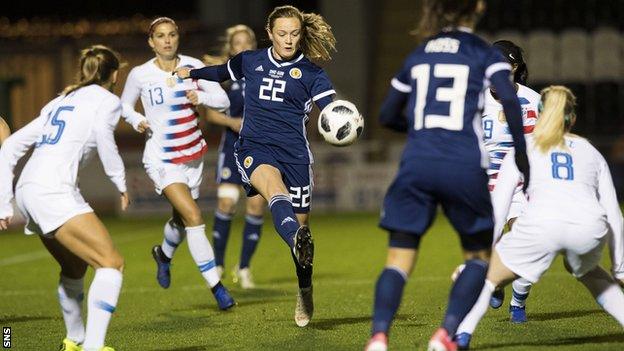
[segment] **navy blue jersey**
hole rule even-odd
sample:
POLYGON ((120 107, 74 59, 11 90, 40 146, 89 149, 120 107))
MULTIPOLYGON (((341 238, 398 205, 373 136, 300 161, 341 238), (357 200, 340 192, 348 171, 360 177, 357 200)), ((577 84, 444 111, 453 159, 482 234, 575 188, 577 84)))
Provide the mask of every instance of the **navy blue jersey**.
POLYGON ((483 92, 489 84, 489 80, 495 73, 503 71, 510 75, 511 67, 500 52, 472 33, 460 30, 442 32, 426 40, 407 57, 401 70, 392 80, 391 85, 397 91, 407 96, 406 104, 408 139, 403 155, 403 161, 416 158, 447 161, 453 163, 488 166, 487 157, 482 144, 481 114, 484 99, 483 92))
POLYGON ((289 62, 277 61, 271 54, 271 48, 244 52, 235 56, 226 63, 230 77, 234 81, 245 79, 244 119, 240 137, 267 146, 277 160, 295 164, 308 164, 313 162, 306 135, 306 126, 308 115, 312 108, 312 103, 336 93, 324 70, 310 61, 301 53, 289 62))
MULTIPOLYGON (((228 97, 230 101, 229 116, 239 118, 243 116, 244 106, 244 93, 245 81, 243 80, 232 83, 227 93, 228 97)), ((229 128, 225 128, 223 133, 222 140, 222 144, 225 148, 225 150, 233 150, 234 144, 240 135, 229 128)))

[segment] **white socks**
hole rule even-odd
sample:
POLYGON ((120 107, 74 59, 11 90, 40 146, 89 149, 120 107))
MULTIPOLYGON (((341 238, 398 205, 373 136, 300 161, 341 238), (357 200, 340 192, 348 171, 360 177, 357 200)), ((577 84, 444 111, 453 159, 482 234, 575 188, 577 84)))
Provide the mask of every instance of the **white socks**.
POLYGON ((84 298, 84 294, 83 290, 84 283, 83 279, 73 279, 61 275, 58 290, 58 296, 67 332, 66 338, 71 340, 80 345, 84 341, 85 335, 85 330, 84 323, 82 319, 82 302, 84 298))
POLYGON ((512 298, 510 304, 511 306, 520 307, 525 307, 527 299, 531 289, 532 283, 527 280, 523 278, 519 278, 514 280, 512 284, 512 298))
POLYGON ((180 226, 171 219, 169 219, 166 223, 164 227, 164 238, 161 247, 164 254, 169 258, 173 258, 174 253, 176 249, 179 245, 184 239, 186 233, 183 227, 180 226))
POLYGON ((211 288, 217 285, 220 281, 215 262, 213 249, 205 234, 205 225, 198 225, 200 226, 186 227, 187 242, 189 247, 190 252, 201 273, 211 288))
POLYGON ((122 283, 122 274, 119 270, 111 268, 100 268, 95 270, 95 275, 89 290, 88 301, 88 312, 86 334, 83 346, 84 351, 98 350, 104 346, 104 342, 110 318, 116 307, 122 283))
POLYGON ((597 303, 608 313, 612 316, 624 327, 624 294, 620 288, 617 284, 612 284, 596 298, 597 303))
POLYGON ((473 307, 463 320, 459 326, 456 334, 465 333, 473 334, 478 324, 485 314, 489 306, 489 302, 492 295, 495 289, 495 285, 493 283, 486 279, 483 289, 477 300, 477 301, 473 307))

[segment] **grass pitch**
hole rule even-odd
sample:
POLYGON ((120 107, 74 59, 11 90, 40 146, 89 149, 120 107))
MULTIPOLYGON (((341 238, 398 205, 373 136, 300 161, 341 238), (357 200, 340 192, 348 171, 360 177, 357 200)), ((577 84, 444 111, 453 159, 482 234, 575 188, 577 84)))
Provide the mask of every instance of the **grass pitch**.
MULTIPOLYGON (((165 217, 141 220, 107 219, 105 223, 126 260, 123 290, 108 333, 107 344, 121 350, 362 350, 368 338, 375 281, 384 264, 387 241, 386 235, 377 226, 377 214, 313 215, 311 221, 316 247, 314 280, 315 315, 307 328, 297 328, 293 319, 297 285, 291 258, 285 245, 274 231, 268 215, 252 267, 258 289, 242 290, 231 282, 231 269, 237 261, 240 250, 242 224, 241 215, 234 221, 226 258, 227 275, 224 281, 238 303, 232 311, 220 312, 191 258, 186 244, 181 245, 176 254, 172 268, 172 286, 166 290, 160 288, 155 281, 155 266, 150 254, 151 246, 160 242, 165 217)), ((583 287, 565 272, 560 258, 533 290, 527 307, 529 322, 520 326, 509 323, 506 309, 510 293, 503 308, 489 311, 477 330, 472 346, 477 350, 624 350, 624 333, 619 325, 600 309, 583 287)), ((55 350, 64 336, 64 326, 56 296, 59 268, 36 237, 28 237, 14 231, 0 234, 0 325, 12 327, 12 348, 18 350, 55 350)), ((419 260, 414 273, 406 286, 401 307, 391 331, 390 345, 393 350, 425 349, 429 337, 442 320, 450 284, 449 276, 461 261, 458 240, 445 218, 441 215, 423 240, 419 260)), ((603 267, 611 267, 606 254, 603 267)), ((86 281, 90 282, 93 273, 90 269, 86 281)), ((207 218, 207 228, 211 227, 211 218, 207 218)))

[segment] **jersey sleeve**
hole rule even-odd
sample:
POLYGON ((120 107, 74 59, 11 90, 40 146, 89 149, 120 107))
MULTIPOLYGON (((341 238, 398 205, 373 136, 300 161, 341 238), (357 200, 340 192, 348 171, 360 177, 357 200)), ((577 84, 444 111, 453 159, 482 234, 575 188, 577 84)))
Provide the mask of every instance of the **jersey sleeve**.
POLYGON ((223 82, 227 80, 235 81, 244 78, 243 59, 246 52, 242 52, 228 60, 225 64, 220 65, 208 66, 197 69, 192 69, 190 72, 190 78, 197 79, 202 79, 215 82, 223 82))
POLYGON ((42 112, 41 115, 22 128, 17 131, 7 139, 5 141, 0 149, 0 218, 6 218, 13 215, 12 207, 10 202, 13 198, 13 190, 14 170, 18 162, 30 148, 40 137, 48 116, 42 112))
POLYGON ((494 239, 493 245, 495 245, 502 233, 507 220, 507 217, 514 193, 520 179, 520 174, 514 160, 514 152, 512 149, 504 158, 499 172, 497 182, 491 196, 494 215, 494 239))
POLYGON ((336 94, 330 79, 326 73, 321 69, 316 76, 312 82, 310 89, 310 94, 314 102, 318 104, 321 109, 324 107, 318 102, 323 99, 327 101, 326 97, 329 97, 336 94))
POLYGON ((219 110, 224 110, 230 107, 230 102, 226 92, 223 89, 219 83, 203 80, 198 80, 197 84, 199 88, 198 92, 199 103, 207 107, 219 110))
POLYGON ((403 65, 405 66, 392 78, 391 83, 391 87, 395 90, 403 94, 407 94, 411 93, 412 89, 410 77, 410 73, 407 65, 403 65))
POLYGON ((112 96, 103 101, 99 108, 94 129, 95 132, 98 155, 102 163, 105 173, 117 188, 119 192, 126 192, 125 170, 123 162, 119 154, 117 146, 114 137, 114 131, 119 120, 122 108, 119 101, 116 97, 112 96))
POLYGON ((407 118, 403 112, 408 98, 412 91, 409 69, 406 61, 403 67, 391 80, 390 88, 381 106, 379 117, 380 124, 386 127, 397 131, 404 132, 408 130, 407 122, 407 118))
POLYGON ((133 68, 128 76, 121 96, 122 112, 121 114, 126 122, 132 126, 137 132, 139 124, 143 121, 147 121, 146 117, 134 110, 134 108, 139 97, 140 97, 141 89, 138 78, 138 68, 133 68))
POLYGON ((524 88, 531 92, 525 97, 521 97, 521 102, 525 102, 526 104, 525 109, 527 113, 523 113, 523 125, 525 134, 531 134, 533 131, 537 121, 538 115, 538 107, 540 99, 540 94, 534 91, 527 87, 524 88), (526 101, 522 101, 523 99, 526 101))
POLYGON ((620 279, 624 279, 624 236, 623 219, 617 198, 610 171, 608 165, 600 155, 601 160, 598 187, 599 202, 605 210, 607 214, 607 221, 610 227, 609 248, 612 264, 612 272, 615 278, 620 279))

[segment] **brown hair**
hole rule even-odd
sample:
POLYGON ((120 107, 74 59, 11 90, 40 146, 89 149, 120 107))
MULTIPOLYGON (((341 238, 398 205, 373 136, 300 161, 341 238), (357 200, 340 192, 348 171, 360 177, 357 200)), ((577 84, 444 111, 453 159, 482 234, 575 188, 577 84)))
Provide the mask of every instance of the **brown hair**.
POLYGON ((300 44, 301 49, 305 56, 312 59, 331 60, 331 51, 335 51, 336 40, 331 30, 331 26, 327 23, 323 17, 314 13, 304 13, 295 7, 287 5, 275 8, 268 17, 266 27, 268 31, 272 30, 276 19, 281 18, 298 18, 302 26, 302 36, 300 44))
POLYGON ((436 34, 446 27, 457 27, 459 23, 476 15, 477 7, 480 0, 424 0, 420 21, 417 28, 413 33, 420 41, 432 35, 436 34))
POLYGON ((113 50, 103 45, 94 45, 81 51, 81 55, 79 61, 79 71, 77 79, 78 83, 69 86, 65 88, 62 94, 66 95, 78 89, 88 85, 95 84, 101 85, 108 82, 111 78, 114 72, 120 68, 121 64, 119 54, 113 50))
POLYGON ((163 23, 169 23, 173 25, 176 29, 177 31, 178 27, 176 23, 173 19, 172 19, 168 17, 158 17, 151 22, 148 29, 148 37, 152 37, 157 26, 163 23))
POLYGON ((238 24, 227 28, 225 31, 225 35, 222 38, 223 44, 221 48, 219 56, 211 55, 204 55, 203 60, 206 65, 216 65, 225 63, 231 56, 232 44, 233 37, 237 34, 243 32, 248 34, 252 42, 252 48, 256 50, 257 44, 256 37, 254 32, 251 28, 246 25, 242 24, 238 24))

